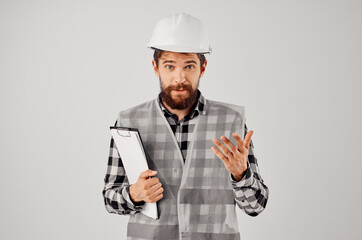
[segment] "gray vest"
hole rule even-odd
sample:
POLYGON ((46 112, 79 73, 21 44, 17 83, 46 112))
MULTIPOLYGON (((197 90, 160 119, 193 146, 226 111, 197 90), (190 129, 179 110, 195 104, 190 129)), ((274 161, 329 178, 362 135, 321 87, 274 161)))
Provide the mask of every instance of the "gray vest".
POLYGON ((158 171, 157 176, 164 187, 164 197, 157 204, 160 219, 153 219, 139 213, 130 216, 127 235, 129 239, 221 239, 225 240, 232 239, 240 239, 235 209, 234 191, 230 180, 230 176, 221 160, 211 150, 213 138, 219 138, 223 135, 232 140, 232 133, 236 131, 243 137, 245 120, 244 107, 212 101, 205 99, 206 114, 200 114, 197 118, 185 163, 175 137, 156 100, 150 101, 119 113, 117 126, 132 127, 139 129, 145 148, 150 168, 158 171))

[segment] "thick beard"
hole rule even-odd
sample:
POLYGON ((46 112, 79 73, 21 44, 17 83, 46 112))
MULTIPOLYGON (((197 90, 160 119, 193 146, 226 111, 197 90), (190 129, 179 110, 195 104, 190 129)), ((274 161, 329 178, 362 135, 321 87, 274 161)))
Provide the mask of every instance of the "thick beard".
POLYGON ((171 108, 177 110, 184 110, 194 105, 196 102, 198 98, 198 90, 193 90, 191 85, 180 83, 175 86, 170 86, 165 89, 163 89, 161 84, 161 80, 160 79, 161 92, 160 94, 161 100, 171 108), (189 92, 189 96, 186 98, 180 101, 175 100, 171 95, 172 90, 181 90, 179 89, 184 89, 189 92))

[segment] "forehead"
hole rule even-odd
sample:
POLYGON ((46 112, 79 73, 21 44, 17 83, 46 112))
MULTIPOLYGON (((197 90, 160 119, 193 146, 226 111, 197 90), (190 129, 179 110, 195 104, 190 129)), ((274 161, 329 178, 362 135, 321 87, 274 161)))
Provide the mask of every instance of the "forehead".
POLYGON ((163 53, 160 58, 162 60, 171 60, 177 62, 182 62, 192 60, 198 60, 198 55, 197 57, 196 53, 187 53, 169 52, 163 52, 163 53))

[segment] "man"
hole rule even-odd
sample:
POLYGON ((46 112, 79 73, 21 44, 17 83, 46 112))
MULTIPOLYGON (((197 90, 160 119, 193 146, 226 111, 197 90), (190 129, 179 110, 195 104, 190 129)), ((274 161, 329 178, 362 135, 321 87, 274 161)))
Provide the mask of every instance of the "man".
POLYGON ((204 54, 212 52, 202 22, 188 14, 180 13, 164 18, 157 24, 148 47, 155 50, 152 65, 161 86, 161 94, 155 99, 119 113, 116 126, 138 128, 142 137, 150 168, 140 175, 136 184, 129 185, 124 168, 113 139, 111 139, 109 160, 103 193, 106 209, 111 213, 130 214, 127 233, 128 239, 240 239, 235 209, 236 205, 251 217, 261 213, 266 205, 269 192, 260 175, 256 158, 253 153, 253 145, 251 139, 253 131, 247 132, 243 107, 205 99, 198 89, 199 82, 205 71, 207 64, 204 54), (145 202, 157 202, 159 218, 153 219, 139 212, 145 207, 145 202))

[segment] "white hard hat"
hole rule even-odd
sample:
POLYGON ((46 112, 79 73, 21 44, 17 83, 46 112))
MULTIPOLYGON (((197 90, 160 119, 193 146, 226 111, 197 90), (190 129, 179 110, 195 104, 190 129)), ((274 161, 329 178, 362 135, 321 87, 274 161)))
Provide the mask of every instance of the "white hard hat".
POLYGON ((154 29, 153 34, 147 46, 152 49, 158 49, 166 51, 178 52, 191 53, 207 53, 211 54, 212 50, 210 46, 208 36, 204 24, 198 19, 190 15, 183 13, 177 13, 161 19, 157 24, 154 29))

